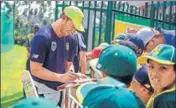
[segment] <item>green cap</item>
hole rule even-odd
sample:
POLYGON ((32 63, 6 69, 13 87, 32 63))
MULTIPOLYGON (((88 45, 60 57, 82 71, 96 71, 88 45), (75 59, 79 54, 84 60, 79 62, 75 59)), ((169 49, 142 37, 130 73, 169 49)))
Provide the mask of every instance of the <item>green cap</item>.
POLYGON ((131 92, 126 88, 119 87, 111 85, 99 85, 98 87, 94 88, 90 91, 88 93, 83 102, 83 107, 86 108, 138 108, 138 103, 133 93, 131 92))
POLYGON ((52 101, 47 99, 41 98, 27 97, 29 98, 26 98, 24 99, 12 106, 12 108, 58 108, 57 104, 53 102, 52 101))
POLYGON ((148 55, 142 56, 138 58, 138 62, 141 64, 146 64, 148 59, 155 61, 161 64, 172 65, 174 65, 176 61, 176 48, 175 50, 174 46, 163 44, 159 44, 161 45, 156 46, 148 55))
POLYGON ((119 40, 124 40, 128 38, 128 35, 123 33, 121 33, 115 37, 114 36, 114 40, 118 39, 119 40))
POLYGON ((99 58, 98 62, 96 66, 97 69, 103 72, 105 72, 109 75, 117 76, 121 77, 119 76, 126 76, 133 75, 136 71, 137 70, 136 55, 131 49, 125 46, 121 45, 110 45, 110 46, 102 50, 102 51, 99 58))
POLYGON ((73 6, 67 6, 69 7, 65 7, 64 10, 64 14, 72 20, 74 25, 75 25, 76 29, 80 31, 83 31, 84 33, 84 29, 82 24, 84 16, 83 12, 77 7, 73 6))
POLYGON ((88 83, 81 84, 76 90, 76 96, 79 102, 82 104, 82 103, 84 99, 87 95, 89 91, 92 91, 90 90, 98 86, 96 82, 86 82, 88 83))

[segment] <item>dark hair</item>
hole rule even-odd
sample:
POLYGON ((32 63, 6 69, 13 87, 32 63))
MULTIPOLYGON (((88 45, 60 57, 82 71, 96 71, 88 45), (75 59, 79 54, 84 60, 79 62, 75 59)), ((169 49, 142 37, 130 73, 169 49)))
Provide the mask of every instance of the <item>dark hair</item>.
POLYGON ((65 15, 63 11, 60 13, 59 19, 60 18, 64 15, 65 15))
POLYGON ((125 76, 120 76, 122 77, 111 75, 107 75, 109 76, 119 81, 120 81, 128 86, 130 85, 131 81, 132 81, 133 75, 125 76))
POLYGON ((63 16, 67 17, 67 20, 70 20, 70 18, 66 16, 64 12, 62 11, 59 17, 60 18, 64 17, 63 16))
POLYGON ((126 40, 122 40, 116 43, 118 43, 118 44, 126 46, 133 50, 135 53, 136 55, 137 53, 138 47, 133 43, 130 41, 126 40))
POLYGON ((176 74, 176 64, 172 65, 174 66, 174 70, 176 74))
MULTIPOLYGON (((176 64, 173 65, 174 69, 174 70, 176 74, 176 64)), ((150 59, 147 59, 147 63, 149 63, 150 59)))

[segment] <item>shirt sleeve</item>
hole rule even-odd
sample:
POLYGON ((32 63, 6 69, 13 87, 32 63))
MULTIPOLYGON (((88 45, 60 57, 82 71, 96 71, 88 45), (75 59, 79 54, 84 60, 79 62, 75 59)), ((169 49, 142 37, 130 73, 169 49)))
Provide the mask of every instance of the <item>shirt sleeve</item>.
POLYGON ((79 33, 77 33, 78 39, 79 48, 78 46, 79 50, 80 51, 86 51, 86 46, 84 42, 84 39, 83 34, 79 33))
POLYGON ((47 39, 43 36, 38 35, 34 36, 34 37, 31 42, 31 46, 30 59, 32 61, 40 63, 44 63, 48 49, 47 44, 47 39))
POLYGON ((72 62, 78 50, 78 42, 74 36, 69 36, 68 39, 70 48, 69 49, 69 55, 68 53, 69 57, 68 55, 68 61, 71 62, 72 62))

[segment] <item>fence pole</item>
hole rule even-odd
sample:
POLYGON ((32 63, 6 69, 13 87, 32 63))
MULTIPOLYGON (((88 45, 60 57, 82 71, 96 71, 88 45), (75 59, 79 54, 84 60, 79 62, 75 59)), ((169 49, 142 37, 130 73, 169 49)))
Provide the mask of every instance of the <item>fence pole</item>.
POLYGON ((151 4, 150 19, 150 27, 154 27, 154 21, 155 11, 153 3, 153 0, 151 4))
POLYGON ((95 47, 95 43, 96 33, 96 11, 97 1, 94 1, 94 15, 93 28, 93 38, 92 47, 94 48, 95 47))
POLYGON ((111 26, 112 22, 112 12, 113 2, 112 1, 108 1, 108 5, 106 13, 106 19, 107 17, 106 21, 106 25, 105 36, 105 41, 109 43, 110 43, 111 39, 111 32, 112 24, 111 26))
POLYGON ((171 29, 171 23, 172 15, 172 11, 173 1, 170 1, 170 2, 169 15, 169 29, 171 29))
POLYGON ((166 7, 166 3, 168 2, 164 1, 163 4, 163 11, 162 16, 163 24, 162 22, 162 27, 163 29, 165 24, 164 21, 165 23, 165 19, 166 13, 165 15, 166 7))
POLYGON ((58 18, 58 8, 57 1, 55 1, 55 20, 59 19, 58 18))

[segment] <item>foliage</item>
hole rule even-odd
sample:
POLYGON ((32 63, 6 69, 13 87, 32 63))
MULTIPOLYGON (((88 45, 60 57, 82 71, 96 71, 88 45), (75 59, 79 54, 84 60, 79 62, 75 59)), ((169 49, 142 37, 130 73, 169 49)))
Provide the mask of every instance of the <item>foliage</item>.
MULTIPOLYGON (((41 26, 45 25, 54 21, 54 7, 52 7, 52 1, 19 1, 15 1, 12 3, 8 3, 10 2, 6 1, 1 3, 5 4, 3 5, 5 6, 1 9, 6 12, 10 15, 14 14, 14 39, 19 39, 19 37, 25 37, 30 33, 33 32, 33 28, 34 24, 39 24, 41 26)), ((23 41, 23 39, 21 38, 22 40, 19 41, 23 41)), ((17 41, 19 40, 14 40, 17 41)))

